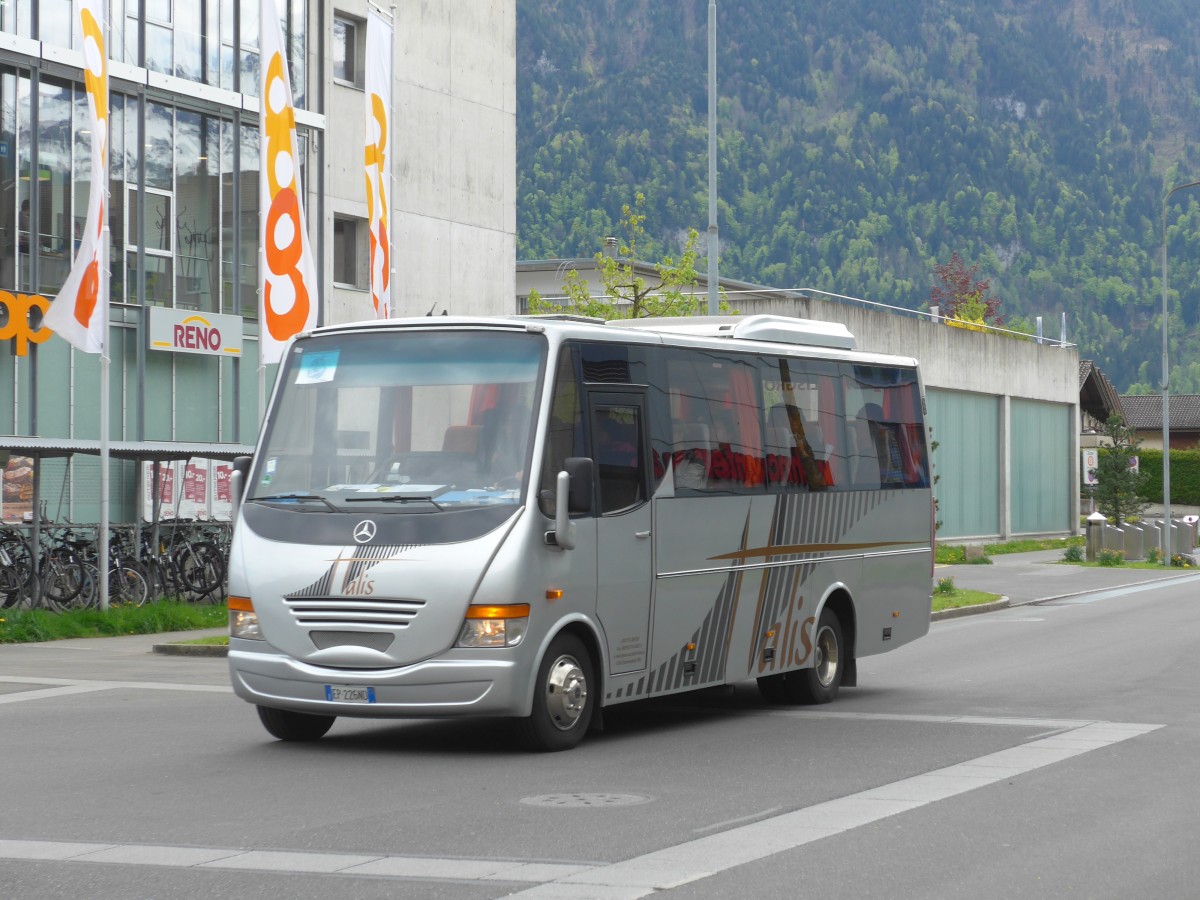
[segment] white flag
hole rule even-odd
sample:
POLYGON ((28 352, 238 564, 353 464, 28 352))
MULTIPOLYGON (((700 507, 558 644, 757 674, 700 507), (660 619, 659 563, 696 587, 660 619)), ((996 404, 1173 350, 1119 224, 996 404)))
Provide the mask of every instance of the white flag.
POLYGON ((73 266, 63 286, 43 320, 48 326, 78 349, 91 353, 103 353, 106 345, 108 318, 108 244, 104 228, 107 218, 107 156, 109 127, 108 80, 103 24, 105 20, 104 0, 77 0, 84 44, 86 90, 88 98, 92 137, 90 189, 86 219, 73 266))
POLYGON ((260 272, 260 350, 262 363, 277 363, 289 338, 316 326, 319 292, 313 255, 310 247, 303 208, 293 102, 282 35, 275 0, 262 0, 260 33, 262 77, 260 135, 260 235, 264 263, 260 272))
POLYGON ((390 313, 390 275, 391 253, 389 225, 391 174, 390 148, 388 144, 392 103, 391 65, 393 28, 374 10, 370 10, 367 21, 365 63, 365 164, 366 197, 369 221, 370 287, 374 316, 381 319, 388 318, 390 313))

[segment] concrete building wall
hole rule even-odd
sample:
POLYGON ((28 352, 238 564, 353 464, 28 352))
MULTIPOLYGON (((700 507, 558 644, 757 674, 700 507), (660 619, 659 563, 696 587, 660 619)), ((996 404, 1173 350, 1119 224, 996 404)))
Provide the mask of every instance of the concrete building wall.
MULTIPOLYGON (((510 311, 515 290, 516 160, 515 0, 426 0, 418 4, 399 4, 396 9, 391 147, 394 159, 390 222, 393 239, 393 311, 398 316, 448 311, 454 314, 503 314, 510 311)), ((363 190, 364 97, 362 89, 332 79, 324 62, 328 87, 326 156, 328 217, 325 259, 332 266, 332 215, 367 217, 363 190)), ((331 286, 327 313, 329 323, 352 321, 371 314, 369 292, 331 286)), ((340 0, 335 4, 323 4, 329 28, 336 13, 366 19, 366 0, 340 0)))

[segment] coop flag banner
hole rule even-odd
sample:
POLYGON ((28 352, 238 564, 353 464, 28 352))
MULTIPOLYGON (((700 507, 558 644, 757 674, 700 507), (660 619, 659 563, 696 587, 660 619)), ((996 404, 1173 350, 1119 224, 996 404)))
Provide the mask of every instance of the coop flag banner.
POLYGON ((278 363, 288 339, 316 326, 319 297, 314 258, 309 244, 303 208, 294 110, 281 26, 274 0, 262 0, 261 7, 261 54, 262 78, 260 129, 260 242, 263 249, 263 263, 260 267, 260 317, 261 363, 278 363))
POLYGON ((109 129, 108 76, 103 25, 105 21, 105 0, 77 0, 84 45, 86 87, 92 136, 89 198, 86 218, 73 266, 61 290, 43 319, 49 327, 81 351, 104 354, 108 319, 107 298, 108 264, 108 244, 104 227, 107 220, 107 166, 109 129))
POLYGON ((365 73, 365 165, 366 197, 369 220, 370 285, 374 317, 383 319, 390 315, 390 272, 391 252, 388 214, 391 188, 391 150, 388 144, 392 103, 392 26, 373 8, 369 13, 366 32, 365 73))

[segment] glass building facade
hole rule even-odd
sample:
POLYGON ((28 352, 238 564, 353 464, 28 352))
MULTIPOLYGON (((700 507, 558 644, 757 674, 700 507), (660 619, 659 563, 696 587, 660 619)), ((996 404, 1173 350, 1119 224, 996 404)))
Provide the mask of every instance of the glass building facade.
MULTIPOLYGON (((109 155, 110 435, 113 440, 254 443, 259 417, 257 340, 259 229, 259 0, 109 0, 110 151, 109 155), (159 351, 147 348, 147 315, 151 307, 243 317, 244 344, 240 359, 159 351)), ((8 0, 0 4, 0 333, 13 339, 0 341, 0 434, 93 439, 99 435, 99 361, 55 337, 38 342, 39 298, 52 301, 68 276, 88 207, 91 137, 76 0, 8 0)), ((323 92, 312 88, 310 21, 325 5, 307 0, 265 0, 276 3, 286 35, 301 154, 301 175, 314 251, 319 247, 323 205, 308 176, 317 169, 323 117, 310 103, 323 92)), ((62 470, 62 509, 86 516, 93 489, 78 471, 96 462, 43 461, 43 496, 58 497, 57 468, 62 470)), ((131 498, 132 464, 113 463, 114 495, 131 498)))

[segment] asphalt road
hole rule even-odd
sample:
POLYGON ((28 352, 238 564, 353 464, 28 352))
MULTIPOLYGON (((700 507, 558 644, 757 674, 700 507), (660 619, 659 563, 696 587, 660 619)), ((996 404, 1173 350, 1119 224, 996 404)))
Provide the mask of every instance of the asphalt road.
POLYGON ((1198 660, 1192 637, 1200 632, 1200 575, 1129 586, 1110 581, 1080 595, 1053 566, 1027 559, 973 570, 955 580, 1007 578, 1008 593, 1063 597, 936 624, 921 642, 860 662, 860 685, 826 708, 767 707, 751 685, 629 707, 606 715, 606 729, 567 754, 524 755, 500 722, 339 722, 321 743, 289 746, 269 739, 250 707, 229 693, 224 660, 153 655, 145 637, 0 646, 0 752, 6 775, 0 809, 0 898, 346 897, 351 898, 629 898, 664 892, 673 897, 1192 897, 1200 880, 1198 660))

